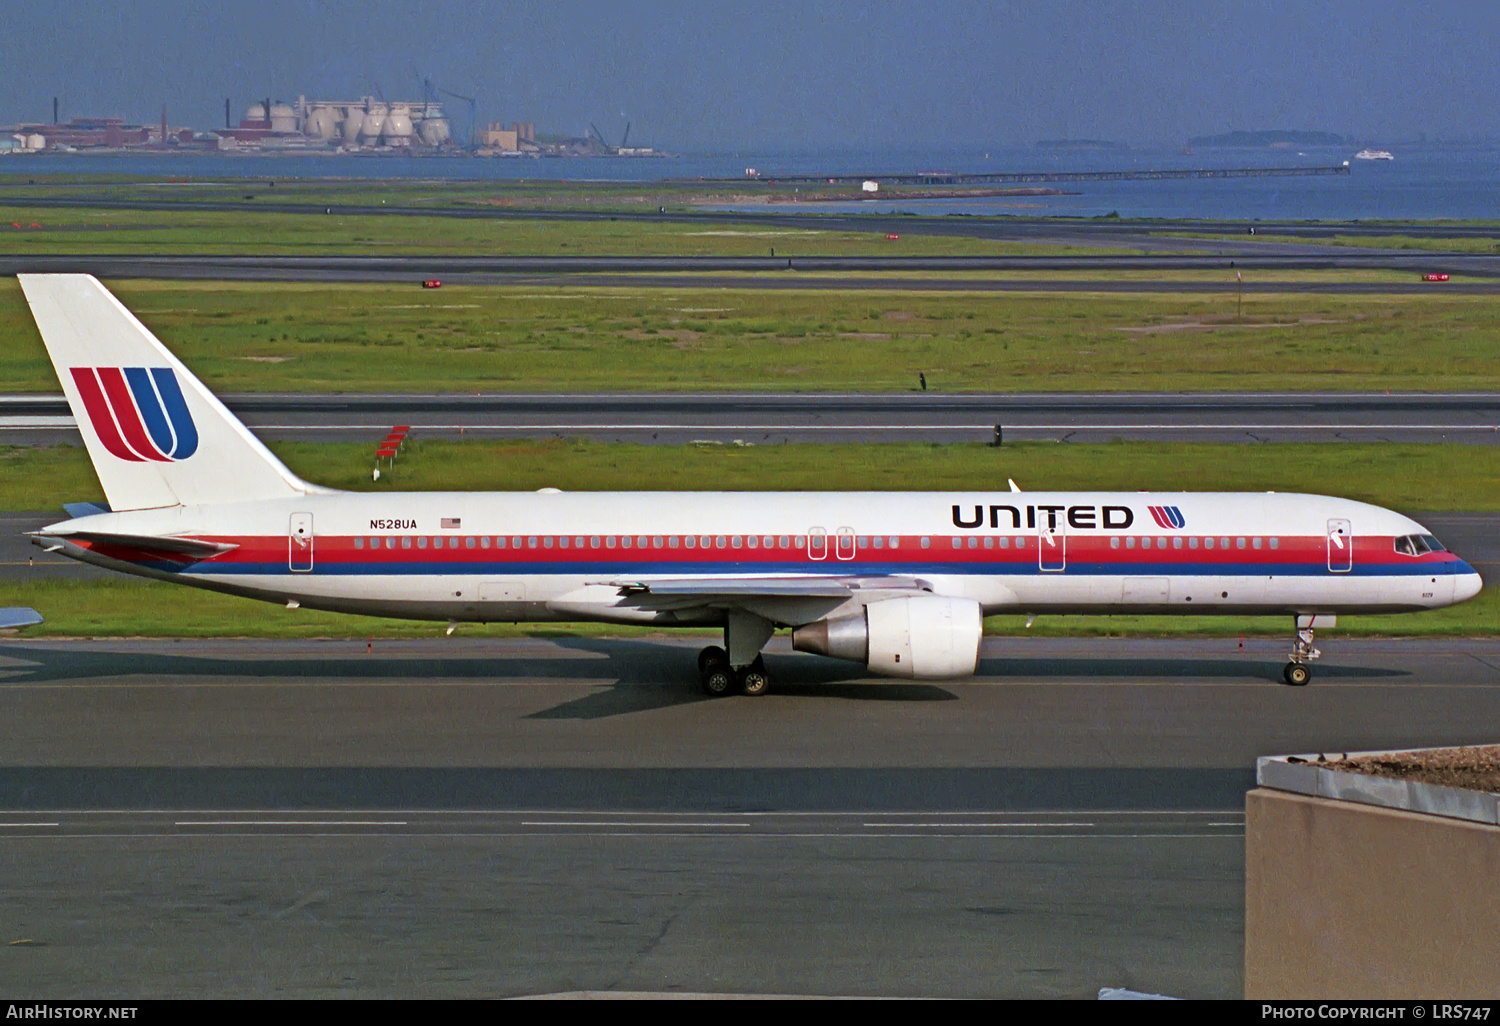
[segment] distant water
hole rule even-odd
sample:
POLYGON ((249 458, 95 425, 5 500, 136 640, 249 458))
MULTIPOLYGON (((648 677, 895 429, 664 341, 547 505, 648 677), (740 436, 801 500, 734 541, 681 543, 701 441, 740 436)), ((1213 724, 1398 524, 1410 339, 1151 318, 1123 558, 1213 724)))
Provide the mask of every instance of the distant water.
POLYGON ((0 184, 39 174, 113 173, 154 178, 348 179, 563 180, 649 183, 666 179, 743 178, 747 168, 755 168, 763 180, 783 175, 884 175, 924 171, 991 172, 1150 170, 1279 166, 1332 166, 1350 160, 1350 175, 1055 183, 1062 196, 893 201, 881 198, 863 202, 775 208, 936 214, 1104 216, 1113 212, 1127 218, 1292 219, 1500 219, 1500 145, 1413 145, 1391 147, 1395 161, 1354 161, 1352 149, 1264 150, 1206 150, 1196 153, 1161 150, 1056 151, 1043 149, 856 151, 684 155, 678 158, 518 159, 303 155, 259 156, 110 154, 12 156, 0 158, 0 184))

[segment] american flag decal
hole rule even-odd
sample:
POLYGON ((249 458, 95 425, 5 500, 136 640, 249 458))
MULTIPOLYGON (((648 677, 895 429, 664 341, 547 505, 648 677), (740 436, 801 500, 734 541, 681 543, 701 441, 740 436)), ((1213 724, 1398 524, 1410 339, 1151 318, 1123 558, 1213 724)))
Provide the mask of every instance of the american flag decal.
POLYGON ((445 517, 441 519, 441 529, 461 529, 461 518, 451 518, 445 517))

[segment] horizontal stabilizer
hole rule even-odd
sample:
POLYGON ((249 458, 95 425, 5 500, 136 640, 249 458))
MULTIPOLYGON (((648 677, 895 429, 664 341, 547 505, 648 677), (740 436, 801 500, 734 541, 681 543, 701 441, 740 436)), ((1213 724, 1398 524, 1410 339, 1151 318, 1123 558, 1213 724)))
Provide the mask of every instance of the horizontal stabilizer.
POLYGON ((0 629, 10 629, 40 624, 44 622, 43 617, 34 609, 27 607, 9 607, 0 609, 0 629))
POLYGON ((112 512, 108 503, 75 502, 63 504, 63 508, 72 518, 77 519, 112 512))
POLYGON ((210 559, 239 547, 235 544, 205 541, 200 539, 165 536, 133 535, 108 532, 79 531, 65 534, 55 533, 36 533, 31 535, 36 545, 46 545, 61 542, 88 542, 92 547, 109 546, 129 549, 136 553, 159 554, 177 561, 198 561, 210 559))

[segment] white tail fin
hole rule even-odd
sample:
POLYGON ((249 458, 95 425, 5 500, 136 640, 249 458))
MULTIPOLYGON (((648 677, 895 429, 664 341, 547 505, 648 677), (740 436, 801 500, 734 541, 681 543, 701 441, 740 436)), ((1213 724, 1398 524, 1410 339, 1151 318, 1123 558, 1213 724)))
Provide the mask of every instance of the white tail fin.
POLYGON ((20 274, 18 278, 113 511, 291 497, 319 490, 296 477, 142 324, 92 276, 73 274, 20 274))

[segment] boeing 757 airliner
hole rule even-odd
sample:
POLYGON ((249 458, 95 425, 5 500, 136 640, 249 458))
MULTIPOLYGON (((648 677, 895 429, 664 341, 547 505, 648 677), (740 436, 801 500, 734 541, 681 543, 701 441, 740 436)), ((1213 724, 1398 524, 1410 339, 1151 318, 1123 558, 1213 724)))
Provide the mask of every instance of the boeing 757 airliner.
POLYGON ((34 533, 35 544, 102 567, 297 607, 448 622, 578 621, 724 628, 724 643, 699 654, 700 683, 708 694, 763 694, 769 683, 760 652, 777 629, 790 629, 794 649, 860 662, 877 675, 926 679, 969 676, 976 671, 984 615, 1002 612, 1275 615, 1293 618, 1297 634, 1283 676, 1293 686, 1309 682, 1315 630, 1342 614, 1416 611, 1461 603, 1481 590, 1480 575, 1408 517, 1370 504, 1319 495, 1260 493, 1063 493, 986 490, 964 493, 345 493, 296 477, 92 276, 31 274, 18 276, 107 498, 107 507, 69 508, 72 518, 34 533))

